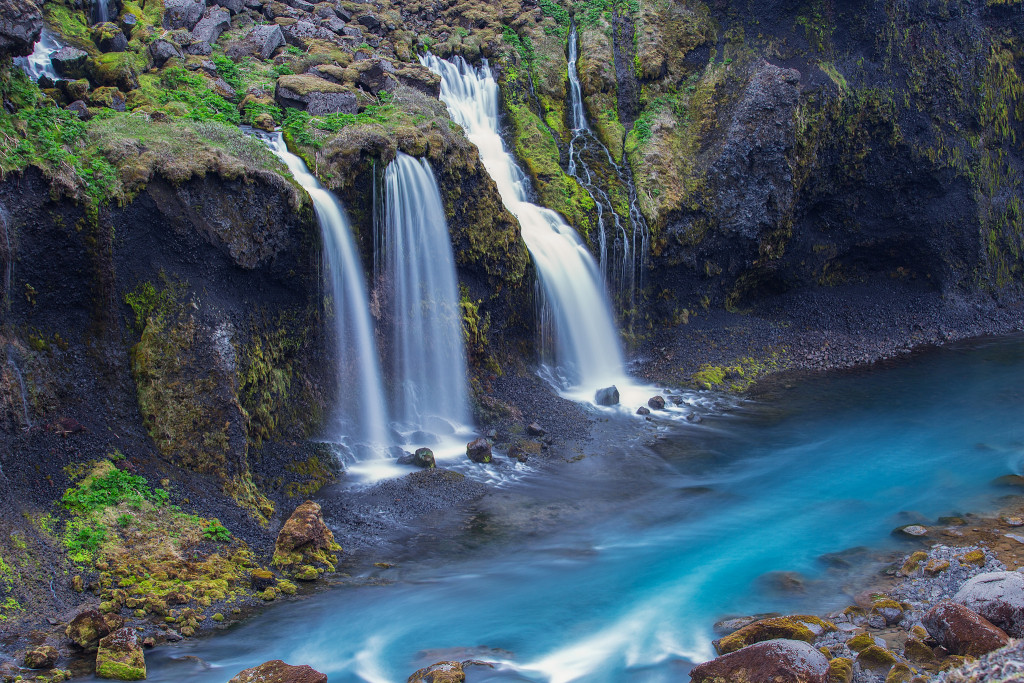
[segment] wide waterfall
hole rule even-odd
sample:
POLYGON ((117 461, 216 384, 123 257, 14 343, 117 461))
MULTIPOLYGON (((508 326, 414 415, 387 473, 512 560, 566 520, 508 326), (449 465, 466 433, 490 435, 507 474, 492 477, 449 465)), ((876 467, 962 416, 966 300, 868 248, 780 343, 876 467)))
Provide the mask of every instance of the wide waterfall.
POLYGON ((43 28, 39 39, 34 45, 32 53, 28 56, 15 58, 14 62, 33 80, 38 81, 43 75, 54 81, 60 78, 54 69, 51 60, 52 55, 63 47, 48 29, 43 28))
POLYGON ((388 165, 385 174, 385 230, 384 241, 387 295, 390 300, 391 332, 395 390, 394 413, 407 428, 435 429, 438 423, 432 417, 459 424, 468 423, 467 382, 460 307, 453 255, 444 210, 436 181, 428 162, 399 153, 397 159, 388 165))
POLYGON ((632 313, 635 309, 637 291, 643 287, 643 275, 644 259, 649 249, 649 229, 639 207, 638 197, 628 164, 619 165, 588 124, 584 107, 577 66, 578 56, 578 28, 572 24, 568 45, 568 72, 572 136, 569 146, 568 173, 576 178, 594 201, 598 212, 600 259, 601 271, 622 308, 632 313), (628 226, 616 211, 614 202, 607 185, 609 178, 614 178, 627 194, 625 201, 628 208, 628 226), (608 222, 610 218, 614 231, 609 255, 608 222))
POLYGON ((346 431, 364 444, 383 445, 387 443, 387 416, 383 385, 363 272, 345 212, 333 194, 326 190, 309 171, 301 158, 289 152, 282 136, 279 132, 271 140, 272 149, 285 162, 295 179, 311 196, 323 237, 324 266, 329 287, 338 349, 338 395, 339 417, 346 431))
POLYGON ((624 361, 608 298, 596 263, 576 232, 555 212, 527 201, 528 179, 505 147, 499 132, 498 86, 486 64, 476 70, 458 56, 453 64, 430 54, 421 58, 422 63, 441 76, 441 99, 447 106, 454 121, 461 125, 469 138, 478 148, 485 167, 495 181, 504 204, 519 219, 523 238, 537 268, 546 304, 552 314, 559 372, 572 388, 593 398, 593 389, 625 381, 624 361))

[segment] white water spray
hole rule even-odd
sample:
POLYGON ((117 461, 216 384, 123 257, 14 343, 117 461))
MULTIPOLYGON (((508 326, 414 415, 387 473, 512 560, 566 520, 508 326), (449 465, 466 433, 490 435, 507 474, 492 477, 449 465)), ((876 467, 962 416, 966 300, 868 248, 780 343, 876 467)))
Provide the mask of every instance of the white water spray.
POLYGON ((345 212, 333 194, 326 190, 310 172, 300 157, 289 152, 281 134, 277 132, 270 140, 271 147, 285 163, 298 183, 307 191, 313 203, 323 237, 324 263, 332 303, 339 362, 338 379, 338 403, 344 428, 362 442, 379 446, 387 443, 387 413, 384 401, 384 392, 363 272, 345 212))
POLYGON ((391 303, 392 347, 396 388, 395 412, 405 425, 422 429, 435 426, 427 422, 431 416, 460 425, 468 422, 468 405, 466 383, 466 366, 461 325, 461 314, 452 249, 443 206, 434 174, 426 161, 400 153, 385 171, 385 255, 391 303))
POLYGON ((60 79, 52 64, 51 58, 53 54, 60 50, 63 46, 48 29, 43 28, 39 39, 34 45, 32 53, 28 56, 15 58, 14 63, 18 66, 34 81, 38 81, 43 75, 53 81, 60 79))
POLYGON ((447 105, 453 120, 462 126, 470 140, 478 147, 484 165, 496 183, 504 204, 519 220, 524 240, 537 268, 546 304, 552 314, 559 370, 573 390, 592 401, 596 388, 627 381, 618 335, 596 263, 574 230, 555 212, 527 201, 528 180, 504 145, 499 133, 498 87, 486 63, 477 71, 458 56, 451 63, 432 55, 425 55, 420 61, 442 77, 440 99, 447 105))

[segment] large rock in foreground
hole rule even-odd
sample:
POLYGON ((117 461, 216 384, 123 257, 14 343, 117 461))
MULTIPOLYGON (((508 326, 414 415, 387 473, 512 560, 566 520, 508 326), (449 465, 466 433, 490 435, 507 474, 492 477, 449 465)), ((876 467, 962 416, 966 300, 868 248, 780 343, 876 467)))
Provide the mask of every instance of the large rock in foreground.
POLYGON ((84 609, 75 616, 65 629, 65 634, 77 647, 86 651, 95 650, 100 640, 119 628, 123 625, 123 620, 115 615, 101 615, 96 609, 84 609))
POLYGON ((96 663, 96 677, 126 681, 144 680, 147 674, 143 650, 136 631, 131 628, 121 628, 100 640, 96 663))
POLYGON ((273 660, 252 668, 244 670, 231 679, 228 683, 327 683, 328 677, 307 665, 295 666, 287 664, 280 660, 273 660))
POLYGON ((837 630, 835 625, 817 617, 796 615, 798 616, 777 617, 759 620, 745 626, 713 643, 720 654, 729 654, 754 643, 778 639, 797 640, 811 643, 824 632, 837 630))
POLYGON ((24 56, 32 53, 34 44, 39 39, 43 25, 42 16, 39 7, 29 0, 0 0, 0 55, 24 56))
POLYGON ((953 598, 953 602, 958 603, 976 612, 1014 638, 1024 637, 1024 575, 1016 572, 990 572, 980 574, 972 578, 963 585, 953 598))
POLYGON ((934 607, 924 615, 922 622, 929 634, 952 654, 973 657, 979 657, 1008 644, 1010 639, 1004 631, 976 612, 958 603, 946 602, 934 607))
POLYGON ((697 666, 691 672, 692 683, 719 683, 724 681, 750 683, 826 683, 829 669, 829 662, 822 653, 806 642, 780 639, 776 639, 754 644, 697 666))
POLYGON ((443 661, 424 668, 417 671, 407 679, 407 683, 463 683, 466 679, 463 667, 460 662, 452 661, 443 661))
POLYGON ((324 565, 332 572, 335 568, 338 559, 333 553, 342 549, 335 541, 333 534, 324 521, 320 505, 311 501, 307 501, 296 508, 279 533, 275 546, 273 564, 282 567, 314 565, 324 565))
POLYGON ((358 105, 356 95, 349 87, 308 75, 286 75, 278 78, 275 97, 281 107, 302 109, 315 116, 333 113, 341 113, 354 114, 358 113, 358 105))

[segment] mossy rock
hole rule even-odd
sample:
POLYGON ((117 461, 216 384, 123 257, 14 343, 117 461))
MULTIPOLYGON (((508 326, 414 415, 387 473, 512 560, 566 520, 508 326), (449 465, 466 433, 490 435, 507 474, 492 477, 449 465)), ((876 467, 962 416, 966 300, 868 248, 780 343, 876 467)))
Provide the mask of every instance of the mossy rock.
POLYGON ((137 63, 138 55, 131 53, 105 53, 92 58, 86 63, 86 70, 91 82, 98 86, 113 86, 125 92, 137 89, 139 85, 139 69, 137 63))
POLYGON ((144 680, 146 676, 146 666, 142 648, 135 630, 130 628, 122 628, 112 633, 100 641, 96 661, 96 675, 101 678, 128 681, 144 680))
POLYGON ((904 576, 909 576, 915 572, 920 567, 921 563, 926 561, 928 557, 927 553, 922 551, 917 551, 912 554, 904 563, 899 571, 900 574, 904 576))
POLYGON ((856 661, 864 668, 874 669, 883 668, 887 669, 897 662, 896 656, 889 650, 874 644, 867 647, 860 652, 856 661))
POLYGON ((962 566, 963 565, 971 565, 979 567, 985 565, 985 556, 983 551, 979 549, 975 549, 966 553, 958 558, 962 566))
POLYGON ((923 641, 915 637, 911 637, 906 642, 904 646, 904 656, 908 659, 915 662, 930 662, 936 659, 935 655, 932 649, 926 645, 923 641))
POLYGON ((276 586, 279 592, 284 595, 293 595, 297 592, 297 588, 295 584, 287 580, 279 580, 276 586))
POLYGON ((300 581, 313 581, 319 578, 320 574, 314 566, 306 565, 299 569, 299 571, 295 574, 293 578, 300 581))
POLYGON ((780 638, 811 643, 822 633, 836 630, 835 625, 818 617, 806 615, 794 615, 796 616, 778 617, 760 620, 741 628, 733 633, 713 643, 720 655, 724 655, 736 651, 754 643, 780 638))
POLYGON ((910 683, 916 672, 908 665, 901 663, 897 663, 889 670, 884 683, 910 683))
POLYGON ((860 633, 847 641, 846 645, 853 651, 858 653, 876 644, 873 638, 867 633, 860 633))
POLYGON ((854 672, 854 661, 848 658, 838 657, 830 660, 826 681, 828 683, 852 683, 854 672))

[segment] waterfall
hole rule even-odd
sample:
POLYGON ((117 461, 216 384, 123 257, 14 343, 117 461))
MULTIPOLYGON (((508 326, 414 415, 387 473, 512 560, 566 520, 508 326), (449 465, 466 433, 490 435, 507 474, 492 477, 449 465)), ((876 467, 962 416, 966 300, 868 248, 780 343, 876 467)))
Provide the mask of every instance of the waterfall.
POLYGON ((608 298, 596 262, 574 230, 555 212, 527 201, 528 179, 505 147, 499 133, 498 87, 486 63, 477 71, 458 56, 453 63, 429 54, 420 58, 422 63, 441 76, 441 99, 447 106, 454 121, 462 126, 470 140, 478 147, 484 165, 496 183, 504 204, 519 220, 523 237, 538 272, 546 307, 551 312, 559 370, 568 384, 593 398, 593 389, 625 380, 624 362, 608 298))
POLYGON ((109 15, 108 0, 93 0, 93 15, 94 23, 103 23, 109 21, 109 15))
POLYGON ((325 270, 332 304, 339 363, 337 391, 340 417, 345 427, 364 443, 382 445, 387 443, 387 414, 381 375, 363 272, 345 212, 333 194, 326 190, 309 171, 300 157, 289 152, 281 134, 276 132, 270 140, 271 147, 286 164, 296 180, 311 196, 322 234, 325 270))
POLYGON ((391 302, 391 333, 395 389, 395 412, 406 426, 423 429, 434 425, 425 421, 434 416, 460 425, 468 422, 466 371, 460 308, 453 255, 444 211, 435 177, 427 161, 400 153, 385 171, 385 247, 386 273, 391 302))
POLYGON ((48 29, 43 28, 39 39, 34 45, 32 53, 25 57, 19 57, 14 59, 15 64, 21 68, 33 81, 38 81, 43 75, 54 81, 61 79, 52 66, 51 56, 63 47, 48 29))
POLYGON ((7 348, 7 363, 11 368, 18 382, 20 389, 20 396, 22 401, 23 411, 23 417, 26 430, 32 428, 32 422, 30 416, 30 407, 26 387, 23 376, 17 363, 15 357, 16 352, 13 345, 9 344, 7 348))
POLYGON ((642 289, 644 260, 649 249, 649 229, 639 207, 639 200, 628 164, 618 165, 609 151, 594 133, 587 122, 577 68, 578 54, 578 31, 574 22, 571 27, 568 46, 568 72, 572 135, 569 145, 568 173, 576 178, 594 201, 598 211, 600 261, 601 271, 607 283, 618 296, 620 305, 630 312, 635 309, 637 289, 642 289), (605 165, 628 191, 628 225, 624 224, 621 217, 615 212, 609 192, 597 182, 605 174, 595 173, 591 166, 596 164, 605 165), (609 261, 606 215, 610 217, 614 228, 612 264, 609 261))

